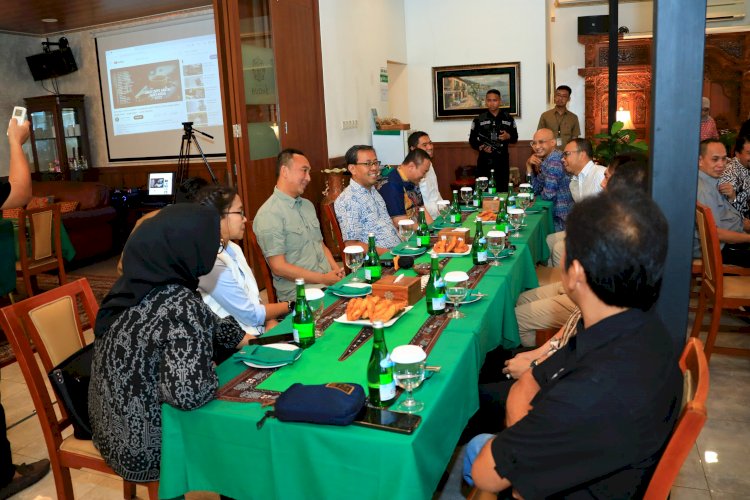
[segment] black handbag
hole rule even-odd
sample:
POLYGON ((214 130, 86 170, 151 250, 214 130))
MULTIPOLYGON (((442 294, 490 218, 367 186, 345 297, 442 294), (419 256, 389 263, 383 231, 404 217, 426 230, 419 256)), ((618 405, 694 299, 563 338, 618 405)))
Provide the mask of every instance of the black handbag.
POLYGON ((295 422, 301 422, 342 426, 351 424, 364 408, 366 399, 364 389, 359 384, 349 383, 332 383, 317 385, 306 385, 296 382, 280 395, 274 404, 274 410, 268 411, 261 421, 257 425, 260 430, 266 418, 275 417, 282 421, 295 422))
POLYGON ((88 411, 88 393, 93 355, 93 342, 73 354, 50 371, 48 375, 60 403, 64 406, 74 428, 74 435, 77 439, 86 440, 92 440, 91 426, 88 411))

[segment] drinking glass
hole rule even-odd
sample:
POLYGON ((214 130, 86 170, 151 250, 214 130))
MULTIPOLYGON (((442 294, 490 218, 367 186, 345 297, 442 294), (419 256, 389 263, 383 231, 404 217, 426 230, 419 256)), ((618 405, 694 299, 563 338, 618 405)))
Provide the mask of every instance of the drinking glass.
POLYGON ((486 236, 487 243, 488 249, 494 256, 494 260, 489 264, 492 266, 499 266, 503 265, 499 262, 498 255, 503 251, 505 247, 506 235, 503 231, 489 231, 486 236))
POLYGON ((446 200, 438 200, 437 203, 437 207, 439 214, 442 218, 444 222, 447 222, 450 210, 450 201, 446 200))
POLYGON ((520 232, 522 219, 524 214, 524 210, 517 208, 508 209, 509 219, 510 217, 510 222, 513 227, 515 232, 509 237, 516 238, 520 238, 521 236, 520 232))
POLYGON ((460 303, 465 300, 468 293, 468 282, 469 276, 464 272, 458 271, 454 271, 446 274, 444 278, 446 289, 446 293, 447 297, 453 305, 453 310, 448 316, 449 318, 454 319, 464 318, 465 314, 459 312, 460 303))
POLYGON ((531 205, 531 201, 529 193, 519 193, 516 200, 517 208, 521 209, 524 212, 521 219, 521 226, 524 227, 526 226, 526 211, 531 205))
POLYGON ((486 177, 480 177, 476 178, 476 186, 481 192, 485 192, 488 186, 488 178, 486 177))
POLYGON ((404 242, 408 242, 414 233, 415 229, 415 224, 413 220, 409 219, 405 219, 398 222, 399 227, 398 231, 401 238, 404 242))
POLYGON ((315 327, 315 337, 318 338, 324 334, 318 327, 318 322, 324 310, 324 298, 325 294, 320 288, 306 288, 305 293, 306 299, 314 317, 315 327))
POLYGON ((426 358, 426 354, 420 346, 412 345, 403 345, 395 348, 391 354, 391 360, 394 364, 393 369, 393 373, 396 384, 407 392, 407 398, 394 409, 400 411, 408 413, 417 413, 424 409, 424 403, 413 398, 412 391, 418 387, 424 378, 424 367, 426 358))
POLYGON ((357 270, 362 266, 364 258, 364 252, 363 248, 357 245, 352 245, 344 248, 345 265, 352 270, 352 277, 351 282, 361 282, 362 280, 358 279, 356 275, 357 270))
POLYGON ((472 192, 472 188, 468 187, 462 187, 460 191, 460 195, 463 202, 464 207, 465 206, 469 205, 473 194, 472 192))

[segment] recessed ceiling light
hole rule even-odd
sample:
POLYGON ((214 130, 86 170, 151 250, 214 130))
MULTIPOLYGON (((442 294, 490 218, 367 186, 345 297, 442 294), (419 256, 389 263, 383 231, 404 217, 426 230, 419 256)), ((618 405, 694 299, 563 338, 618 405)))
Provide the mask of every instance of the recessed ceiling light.
POLYGON ((54 23, 58 22, 58 19, 54 18, 44 18, 40 20, 45 23, 54 23))

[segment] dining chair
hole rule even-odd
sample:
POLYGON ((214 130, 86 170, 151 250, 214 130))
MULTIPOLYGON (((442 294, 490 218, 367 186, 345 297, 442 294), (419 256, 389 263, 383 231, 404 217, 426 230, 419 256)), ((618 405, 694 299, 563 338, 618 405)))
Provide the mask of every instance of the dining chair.
POLYGON ((742 306, 750 306, 750 276, 724 276, 723 271, 722 258, 715 221, 711 209, 701 204, 697 204, 696 213, 696 224, 698 228, 703 264, 698 304, 690 337, 697 337, 702 329, 704 313, 708 306, 712 309, 708 333, 705 344, 706 357, 710 361, 711 353, 715 353, 746 357, 750 357, 750 349, 719 346, 715 345, 720 326, 721 313, 723 309, 737 309, 742 306))
POLYGON ((16 263, 16 274, 22 276, 28 297, 32 297, 38 289, 36 275, 49 271, 57 270, 60 284, 66 283, 66 276, 61 247, 61 216, 59 204, 53 204, 47 207, 19 211, 18 224, 18 239, 19 257, 16 263))
MULTIPOLYGON (((17 359, 31 396, 40 422, 52 469, 58 498, 62 500, 74 499, 70 470, 85 468, 116 475, 114 471, 107 465, 91 440, 79 440, 71 432, 72 422, 62 403, 57 405, 62 418, 57 417, 55 410, 55 396, 47 386, 47 375, 53 368, 87 344, 84 325, 79 312, 79 302, 88 323, 93 326, 98 310, 98 306, 87 280, 83 278, 0 309, 0 326, 6 334, 17 359), (34 348, 39 355, 44 372, 40 368, 34 353, 34 348), (63 438, 64 433, 70 434, 63 438)), ((135 498, 136 483, 123 481, 123 498, 135 498)), ((145 483, 151 500, 158 499, 158 482, 145 483)))
POLYGON ((251 248, 253 255, 253 257, 261 271, 262 277, 267 294, 268 303, 273 303, 277 302, 277 299, 273 282, 272 273, 270 268, 257 241, 256 237, 252 230, 248 231, 251 248))
MULTIPOLYGON (((644 500, 667 500, 673 484, 704 425, 707 418, 706 404, 709 387, 709 378, 708 361, 700 339, 689 338, 678 362, 684 378, 682 408, 670 437, 645 492, 644 500)), ((495 500, 498 495, 473 487, 466 500, 495 500)))
POLYGON ((339 259, 343 262, 344 258, 343 249, 344 251, 345 246, 340 226, 335 213, 335 208, 333 203, 324 204, 321 204, 323 215, 329 222, 329 226, 326 226, 326 229, 330 228, 331 234, 338 248, 331 250, 335 257, 339 259))

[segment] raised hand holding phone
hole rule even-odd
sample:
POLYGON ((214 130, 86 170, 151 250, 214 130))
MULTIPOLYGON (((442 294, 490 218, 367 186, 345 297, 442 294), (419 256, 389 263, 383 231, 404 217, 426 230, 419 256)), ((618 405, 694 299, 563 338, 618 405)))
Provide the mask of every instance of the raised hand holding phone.
MULTIPOLYGON (((15 106, 13 110, 11 120, 15 119, 18 126, 22 125, 26 121, 27 111, 25 107, 15 106)), ((8 133, 6 130, 6 136, 8 133)))

